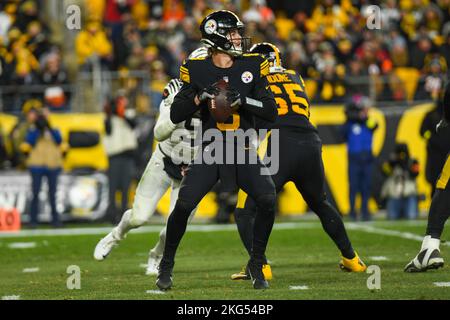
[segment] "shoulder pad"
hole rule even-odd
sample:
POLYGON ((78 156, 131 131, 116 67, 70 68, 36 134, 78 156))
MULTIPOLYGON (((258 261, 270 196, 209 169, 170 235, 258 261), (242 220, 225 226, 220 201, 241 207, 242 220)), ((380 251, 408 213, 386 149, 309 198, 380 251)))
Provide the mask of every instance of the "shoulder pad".
POLYGON ((190 61, 185 61, 185 63, 181 66, 180 67, 180 77, 179 77, 182 81, 186 83, 190 83, 190 75, 188 67, 189 67, 188 62, 190 61))
POLYGON ((206 60, 207 57, 205 56, 204 57, 200 57, 190 58, 188 59, 192 61, 199 60, 206 60))
POLYGON ((260 71, 261 77, 263 77, 267 76, 270 72, 269 64, 268 60, 264 59, 260 64, 260 71))

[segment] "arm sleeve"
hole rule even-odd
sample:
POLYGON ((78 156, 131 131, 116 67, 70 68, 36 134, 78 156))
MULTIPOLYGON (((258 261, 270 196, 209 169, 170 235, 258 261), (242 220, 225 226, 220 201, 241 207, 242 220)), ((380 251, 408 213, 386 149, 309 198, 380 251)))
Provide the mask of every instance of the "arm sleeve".
POLYGON ((55 143, 59 145, 60 143, 61 145, 62 139, 61 135, 59 131, 60 130, 51 129, 50 132, 55 143))
POLYGON ((175 124, 179 123, 186 120, 188 118, 200 108, 195 104, 194 99, 196 92, 191 84, 185 82, 179 93, 175 96, 174 100, 170 109, 170 120, 175 124))
POLYGON ((26 135, 25 142, 34 147, 39 137, 39 131, 36 129, 29 129, 26 135))
POLYGON ((111 120, 111 116, 108 115, 105 120, 104 123, 105 127, 105 131, 107 135, 111 135, 112 131, 111 120))
POLYGON ((246 97, 245 98, 242 108, 247 111, 262 119, 274 123, 278 115, 276 102, 272 93, 268 88, 267 80, 261 76, 255 84, 254 93, 252 98, 246 97))
POLYGON ((344 140, 347 141, 348 139, 348 134, 350 127, 350 125, 348 121, 345 124, 340 127, 340 132, 344 140))
POLYGON ((450 122, 450 81, 448 81, 446 86, 443 101, 443 106, 444 118, 449 124, 450 122))
POLYGON ((170 105, 165 105, 164 101, 162 101, 160 105, 160 113, 154 129, 154 136, 156 140, 160 142, 165 140, 169 138, 176 126, 170 119, 171 109, 170 105))

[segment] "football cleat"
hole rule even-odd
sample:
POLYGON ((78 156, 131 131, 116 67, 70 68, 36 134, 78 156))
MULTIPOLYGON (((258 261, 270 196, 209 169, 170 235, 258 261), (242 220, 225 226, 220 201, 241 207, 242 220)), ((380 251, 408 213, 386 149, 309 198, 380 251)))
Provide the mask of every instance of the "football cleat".
POLYGON ((367 268, 367 267, 364 263, 359 257, 357 253, 355 251, 355 257, 351 259, 348 259, 344 257, 343 256, 339 264, 340 268, 345 271, 350 272, 365 272, 367 268))
POLYGON ((272 280, 273 276, 272 277, 272 272, 271 268, 269 264, 263 264, 262 269, 262 271, 264 275, 265 279, 269 281, 272 280))
MULTIPOLYGON (((250 280, 251 278, 247 266, 243 266, 241 271, 232 275, 231 274, 231 279, 234 280, 250 280)), ((266 280, 272 280, 272 273, 271 268, 269 264, 263 264, 262 269, 262 271, 266 280)))
POLYGON ((263 264, 256 261, 252 259, 250 259, 248 263, 248 268, 249 274, 253 282, 253 287, 258 290, 261 289, 268 289, 269 285, 265 278, 262 269, 263 271, 263 264))
POLYGON ((110 253, 115 246, 117 246, 120 241, 120 240, 115 238, 112 231, 110 233, 100 240, 96 246, 94 252, 94 258, 99 261, 101 261, 105 259, 110 253))
POLYGON ((251 278, 249 274, 248 268, 247 266, 243 266, 241 271, 238 273, 232 274, 231 277, 232 280, 250 280, 251 278))
POLYGON ((158 273, 158 267, 161 261, 162 257, 162 256, 151 253, 150 253, 147 265, 146 271, 146 275, 157 275, 158 273))
POLYGON ((435 248, 428 248, 422 250, 416 257, 405 266, 404 271, 412 273, 415 272, 424 272, 431 269, 438 269, 444 266, 444 261, 440 253, 439 249, 435 248))
POLYGON ((158 267, 158 274, 156 282, 157 287, 161 290, 164 291, 170 289, 172 286, 172 274, 174 263, 174 261, 167 261, 163 259, 162 259, 158 267))

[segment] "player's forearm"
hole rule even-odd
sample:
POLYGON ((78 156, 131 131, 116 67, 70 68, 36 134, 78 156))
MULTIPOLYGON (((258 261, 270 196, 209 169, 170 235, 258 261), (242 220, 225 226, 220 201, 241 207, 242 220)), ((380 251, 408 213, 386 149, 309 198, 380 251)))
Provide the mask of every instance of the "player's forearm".
POLYGON ((171 118, 161 115, 157 122, 154 129, 154 136, 156 140, 160 142, 165 140, 169 138, 176 126, 170 119, 171 118))
POLYGON ((242 108, 245 110, 265 120, 273 123, 276 119, 278 114, 277 113, 277 107, 274 99, 270 98, 263 98, 262 100, 258 100, 251 98, 246 97, 242 108))
POLYGON ((446 86, 444 94, 443 103, 443 119, 448 123, 450 123, 450 81, 449 81, 446 86))
POLYGON ((170 120, 175 124, 179 123, 186 120, 188 118, 200 108, 194 103, 194 98, 196 94, 192 88, 187 90, 183 90, 178 93, 175 97, 171 107, 170 116, 170 120))

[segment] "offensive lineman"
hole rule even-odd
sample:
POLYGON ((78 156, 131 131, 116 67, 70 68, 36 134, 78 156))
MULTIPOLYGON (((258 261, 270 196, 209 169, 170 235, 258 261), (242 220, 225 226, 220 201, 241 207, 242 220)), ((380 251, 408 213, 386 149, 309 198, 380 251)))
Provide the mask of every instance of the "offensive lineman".
MULTIPOLYGON (((160 114, 154 129, 155 140, 159 141, 137 187, 133 207, 124 213, 120 222, 111 232, 99 241, 94 252, 94 258, 100 261, 105 259, 111 251, 127 234, 130 230, 142 226, 154 214, 157 204, 169 187, 171 187, 170 212, 173 210, 178 194, 182 176, 181 167, 174 163, 182 163, 187 164, 191 162, 196 149, 186 143, 195 137, 194 127, 201 125, 197 114, 176 125, 170 121, 170 109, 174 98, 182 86, 182 82, 178 79, 172 79, 165 87, 162 101, 160 105, 160 114), (181 146, 182 152, 178 153, 173 151, 176 146, 181 146)), ((158 266, 162 257, 163 251, 165 245, 166 227, 160 232, 159 240, 155 247, 150 250, 146 273, 148 275, 156 275, 158 266)), ((204 48, 200 48, 191 53, 189 59, 205 56, 208 51, 204 48)), ((195 209, 193 209, 190 218, 194 215, 195 209)))
POLYGON ((257 156, 255 147, 250 144, 239 145, 233 141, 227 142, 225 131, 237 132, 254 128, 257 117, 273 123, 277 115, 275 102, 273 96, 266 88, 267 83, 265 77, 268 73, 268 61, 256 54, 245 54, 245 40, 242 35, 244 24, 233 12, 222 10, 212 13, 203 19, 200 28, 203 42, 210 47, 210 57, 187 61, 180 69, 180 77, 185 84, 175 98, 171 110, 171 120, 175 123, 183 121, 192 114, 200 110, 203 130, 218 133, 219 137, 213 141, 204 135, 202 147, 194 161, 190 164, 181 184, 178 200, 173 211, 168 219, 166 241, 163 257, 160 264, 156 285, 163 291, 172 287, 172 271, 174 266, 176 250, 185 232, 189 214, 218 180, 238 186, 249 194, 256 201, 257 211, 254 225, 252 250, 248 264, 254 289, 264 289, 269 287, 262 272, 262 266, 267 244, 273 225, 275 213, 275 188, 270 175, 263 175, 262 172, 269 174, 268 170, 257 156), (216 122, 208 108, 207 101, 218 94, 217 82, 222 79, 229 83, 227 99, 234 111, 225 123, 216 122), (236 158, 232 164, 222 164, 216 161, 210 165, 198 159, 213 156, 212 142, 223 145, 224 149, 227 144, 233 148, 234 156, 239 152, 244 152, 246 157, 254 156, 257 160, 255 164, 248 163, 236 164, 236 158))
MULTIPOLYGON (((447 158, 437 182, 435 192, 433 196, 429 212, 427 230, 420 251, 415 258, 406 265, 404 269, 405 272, 423 272, 432 269, 437 269, 444 266, 444 261, 440 253, 440 239, 446 222, 450 215, 450 150, 448 150, 447 158)), ((449 124, 450 122, 450 82, 448 82, 444 93, 443 102, 443 106, 444 110, 443 117, 436 128, 437 134, 448 134, 450 130, 449 124)))
MULTIPOLYGON (((328 201, 325 191, 324 171, 321 153, 321 141, 316 128, 309 121, 310 112, 309 107, 310 103, 305 91, 305 87, 302 77, 292 70, 287 70, 282 67, 279 48, 270 43, 260 43, 253 46, 249 52, 262 54, 270 63, 270 72, 267 77, 270 89, 273 93, 278 106, 278 117, 272 128, 279 130, 279 137, 280 170, 272 177, 278 194, 288 181, 293 181, 310 208, 318 215, 325 231, 335 243, 341 252, 342 258, 339 266, 346 271, 363 272, 367 269, 353 249, 340 216, 336 210, 328 201)), ((241 190, 239 190, 237 207, 235 211, 235 218, 242 241, 248 252, 251 253, 252 237, 252 229, 256 208, 253 200, 241 190)), ((248 271, 245 266, 241 272, 231 276, 233 280, 249 280, 248 271)), ((272 276, 270 267, 265 260, 263 271, 267 279, 272 276)), ((269 135, 268 144, 273 143, 269 135)))

